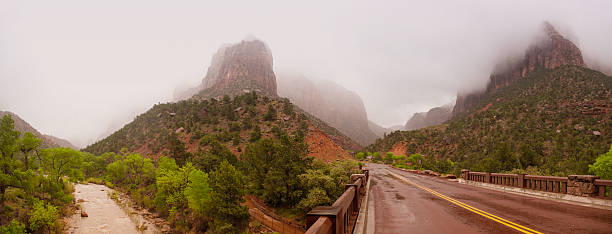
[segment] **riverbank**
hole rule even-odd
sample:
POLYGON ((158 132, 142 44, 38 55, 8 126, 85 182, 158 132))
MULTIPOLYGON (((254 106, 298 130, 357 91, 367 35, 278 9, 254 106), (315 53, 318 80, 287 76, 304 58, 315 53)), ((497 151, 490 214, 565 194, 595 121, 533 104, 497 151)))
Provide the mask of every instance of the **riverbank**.
POLYGON ((66 222, 67 226, 66 233, 82 234, 89 233, 118 233, 133 234, 144 233, 148 234, 161 233, 164 225, 163 219, 154 217, 154 215, 145 210, 140 210, 132 207, 128 198, 113 190, 103 185, 91 184, 76 184, 74 187, 74 196, 78 208, 74 215, 68 217, 66 222))

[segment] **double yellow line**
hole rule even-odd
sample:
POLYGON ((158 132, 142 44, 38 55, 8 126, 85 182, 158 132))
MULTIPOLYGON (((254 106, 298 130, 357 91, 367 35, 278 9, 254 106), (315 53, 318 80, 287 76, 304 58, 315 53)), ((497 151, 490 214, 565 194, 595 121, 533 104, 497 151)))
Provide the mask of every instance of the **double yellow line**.
POLYGON ((444 195, 428 188, 420 185, 394 173, 388 170, 387 170, 390 174, 399 179, 414 186, 424 190, 433 194, 441 198, 459 206, 482 216, 489 219, 502 224, 523 233, 533 233, 542 234, 542 232, 537 231, 521 225, 512 222, 481 210, 473 207, 466 204, 444 195))

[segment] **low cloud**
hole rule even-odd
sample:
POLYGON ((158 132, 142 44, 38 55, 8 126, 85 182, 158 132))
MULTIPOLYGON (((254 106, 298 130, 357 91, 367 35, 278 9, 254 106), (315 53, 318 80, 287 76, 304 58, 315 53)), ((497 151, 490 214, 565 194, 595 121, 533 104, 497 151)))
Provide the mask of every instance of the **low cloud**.
POLYGON ((115 0, 95 2, 69 1, 3 1, 0 15, 0 109, 14 111, 43 132, 68 139, 80 146, 84 146, 117 129, 156 103, 170 101, 175 88, 198 84, 204 76, 212 56, 220 46, 254 35, 268 44, 274 56, 275 70, 294 71, 309 77, 331 80, 359 94, 364 101, 370 119, 385 126, 404 123, 412 114, 452 102, 458 92, 476 89, 484 86, 496 63, 509 57, 519 57, 533 39, 542 21, 547 20, 553 23, 559 31, 578 45, 589 64, 595 64, 603 69, 612 67, 612 47, 608 41, 612 36, 612 1, 415 1, 309 1, 305 3, 289 3, 285 1, 227 1, 215 3, 204 2, 126 1, 115 0))

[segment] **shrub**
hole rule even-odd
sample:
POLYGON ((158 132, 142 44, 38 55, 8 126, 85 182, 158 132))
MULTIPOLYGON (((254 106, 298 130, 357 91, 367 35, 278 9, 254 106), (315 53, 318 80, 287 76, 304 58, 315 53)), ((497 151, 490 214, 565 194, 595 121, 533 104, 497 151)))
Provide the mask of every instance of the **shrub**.
POLYGON ((35 231, 43 230, 41 231, 44 232, 51 231, 56 225, 56 221, 58 216, 58 212, 56 207, 52 205, 46 203, 42 201, 36 200, 32 211, 30 214, 30 228, 35 231))

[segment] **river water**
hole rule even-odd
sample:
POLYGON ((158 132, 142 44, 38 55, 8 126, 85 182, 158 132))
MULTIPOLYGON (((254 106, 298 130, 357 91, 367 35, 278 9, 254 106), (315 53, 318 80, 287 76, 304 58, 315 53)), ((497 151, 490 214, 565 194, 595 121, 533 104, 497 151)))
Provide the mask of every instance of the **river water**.
POLYGON ((73 216, 69 218, 67 233, 81 234, 90 233, 118 233, 127 234, 150 233, 159 233, 156 227, 150 222, 140 213, 125 205, 121 206, 117 204, 114 200, 110 198, 108 194, 114 190, 103 185, 91 184, 76 184, 74 193, 75 199, 81 207, 81 210, 87 213, 88 217, 81 217, 81 213, 78 210, 73 216), (144 230, 139 231, 137 227, 144 230))

